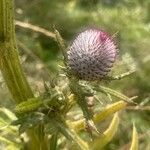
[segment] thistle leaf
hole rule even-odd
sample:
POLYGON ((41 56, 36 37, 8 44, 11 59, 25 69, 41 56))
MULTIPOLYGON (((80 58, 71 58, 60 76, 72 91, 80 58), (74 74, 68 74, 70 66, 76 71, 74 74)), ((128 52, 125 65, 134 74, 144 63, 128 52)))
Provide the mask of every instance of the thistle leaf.
POLYGON ((125 101, 125 102, 132 103, 137 105, 137 103, 133 102, 132 100, 136 98, 137 97, 134 97, 130 98, 125 95, 110 88, 102 86, 99 86, 99 90, 103 91, 101 92, 107 93, 116 97, 125 101))
MULTIPOLYGON (((123 101, 118 101, 120 102, 117 102, 113 104, 112 104, 107 107, 102 111, 98 113, 95 115, 94 114, 93 121, 96 123, 98 123, 102 121, 114 113, 125 108, 127 105, 127 103, 123 101)), ((78 132, 83 129, 84 129, 85 126, 84 123, 85 122, 84 119, 82 120, 77 121, 79 122, 75 122, 71 124, 72 128, 74 128, 75 131, 78 132)))
POLYGON ((68 60, 67 55, 66 48, 67 48, 65 44, 65 41, 64 40, 57 29, 54 27, 54 31, 56 38, 56 40, 60 48, 60 49, 62 52, 64 59, 64 63, 66 66, 67 58, 68 60))
POLYGON ((99 137, 92 142, 91 141, 90 148, 93 150, 100 150, 102 148, 111 141, 115 134, 118 128, 119 122, 119 118, 117 113, 116 113, 113 118, 110 125, 109 125, 108 129, 104 132, 102 136, 99 137))
POLYGON ((17 133, 18 127, 11 126, 11 122, 16 119, 16 117, 10 110, 3 107, 1 108, 0 109, 0 134, 1 132, 0 141, 0 146, 1 148, 0 149, 5 149, 18 150, 21 148, 19 144, 20 144, 20 139, 18 137, 18 131, 17 133), (1 146, 3 145, 3 148, 1 146), (12 138, 13 136, 13 140, 12 138))
POLYGON ((1 109, 0 107, 0 130, 1 134, 5 135, 9 133, 9 134, 13 134, 14 135, 16 133, 17 129, 17 127, 14 127, 10 125, 11 122, 16 119, 16 117, 11 111, 7 109, 2 107, 1 109))
POLYGON ((20 125, 19 128, 19 132, 20 134, 25 132, 26 130, 38 125, 42 123, 40 122, 46 123, 44 122, 48 120, 47 119, 46 115, 42 114, 44 113, 35 112, 33 113, 32 113, 28 115, 26 115, 22 117, 20 117, 16 120, 11 123, 11 125, 16 126, 20 125))
POLYGON ((6 144, 12 144, 13 145, 15 143, 11 141, 4 137, 0 136, 0 142, 2 142, 6 144))
POLYGON ((138 133, 137 133, 135 125, 133 123, 133 127, 132 140, 130 150, 138 150, 138 133))
POLYGON ((5 117, 6 115, 8 119, 11 120, 15 120, 16 118, 15 114, 11 112, 11 111, 3 107, 1 108, 0 109, 0 115, 1 113, 5 114, 5 117))
POLYGON ((16 114, 20 115, 23 114, 33 111, 37 109, 43 104, 42 100, 41 100, 38 98, 32 98, 28 99, 28 100, 21 103, 16 106, 14 110, 16 114))
POLYGON ((5 149, 9 150, 8 149, 11 149, 11 150, 20 150, 21 149, 21 145, 18 144, 19 144, 14 142, 14 141, 9 140, 8 138, 7 138, 0 136, 0 143, 2 143, 3 145, 5 145, 4 147, 5 147, 5 149), (6 144, 6 145, 5 145, 6 144))
POLYGON ((89 148, 88 144, 81 139, 76 133, 74 130, 72 130, 66 126, 66 125, 61 123, 57 121, 54 121, 54 125, 58 128, 59 132, 63 134, 66 138, 74 143, 82 150, 89 150, 89 148))

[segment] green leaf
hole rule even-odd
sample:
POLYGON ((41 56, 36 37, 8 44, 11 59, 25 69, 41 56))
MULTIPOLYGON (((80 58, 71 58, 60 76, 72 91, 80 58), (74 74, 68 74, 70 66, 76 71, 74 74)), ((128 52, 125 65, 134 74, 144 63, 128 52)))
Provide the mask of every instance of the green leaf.
POLYGON ((36 110, 43 104, 43 101, 38 98, 32 98, 28 99, 28 100, 21 103, 16 106, 14 110, 16 114, 20 115, 23 114, 36 110))
POLYGON ((21 117, 11 123, 11 124, 15 126, 20 125, 19 132, 22 133, 26 131, 26 130, 38 125, 42 122, 43 123, 48 120, 47 119, 46 115, 45 115, 42 113, 35 112, 33 113, 32 113, 28 115, 21 117))
POLYGON ((133 125, 133 127, 132 140, 130 150, 138 150, 138 133, 137 133, 135 125, 133 125))
POLYGON ((8 109, 7 109, 3 107, 1 109, 0 107, 0 114, 1 114, 0 117, 2 115, 1 112, 2 113, 6 115, 9 120, 15 120, 16 118, 15 114, 8 109))
POLYGON ((15 143, 11 141, 4 137, 0 136, 0 141, 5 143, 6 144, 12 144, 13 145, 15 143))
POLYGON ((70 81, 69 86, 71 91, 74 95, 76 101, 82 110, 84 116, 86 120, 92 120, 92 116, 93 116, 91 112, 89 110, 87 102, 86 96, 84 92, 77 79, 75 78, 74 78, 70 79, 70 81))
POLYGON ((4 134, 2 135, 13 134, 13 135, 16 134, 17 130, 17 127, 14 127, 10 125, 13 119, 14 121, 16 118, 16 116, 9 110, 3 107, 1 108, 0 109, 0 129, 1 135, 4 134))
POLYGON ((59 31, 54 28, 54 32, 56 37, 56 40, 60 48, 60 49, 62 52, 64 59, 64 64, 67 65, 67 58, 68 60, 67 55, 66 49, 67 47, 64 40, 60 34, 59 31))
MULTIPOLYGON (((124 102, 132 103, 137 105, 138 104, 132 101, 132 100, 136 98, 137 97, 134 97, 130 98, 125 95, 110 88, 102 86, 99 86, 99 90, 105 93, 107 93, 116 97, 120 99, 126 101, 124 102)), ((97 88, 97 90, 98 90, 98 89, 97 88)))
MULTIPOLYGON (((117 102, 106 107, 103 111, 99 112, 98 113, 94 115, 93 120, 95 123, 98 123, 102 121, 114 113, 125 108, 127 105, 127 103, 123 101, 118 101, 120 102, 117 102)), ((71 124, 69 121, 69 125, 77 132, 83 129, 84 129, 85 125, 83 124, 85 124, 85 120, 83 119, 84 120, 80 120, 73 123, 71 124)))
POLYGON ((116 113, 113 118, 110 125, 109 125, 108 129, 104 132, 102 136, 99 137, 92 142, 91 141, 90 148, 93 150, 99 150, 101 149, 107 144, 111 141, 115 134, 118 128, 119 122, 119 118, 117 113, 116 113))
POLYGON ((58 128, 59 132, 63 134, 67 139, 74 143, 82 150, 89 150, 89 148, 88 144, 81 139, 76 133, 75 131, 71 129, 66 125, 60 122, 56 121, 54 121, 54 125, 58 128))
POLYGON ((13 142, 15 141, 12 141, 7 138, 0 136, 0 143, 4 144, 2 145, 7 144, 3 147, 8 150, 11 146, 11 150, 20 150, 21 149, 21 145, 18 145, 20 144, 13 142))

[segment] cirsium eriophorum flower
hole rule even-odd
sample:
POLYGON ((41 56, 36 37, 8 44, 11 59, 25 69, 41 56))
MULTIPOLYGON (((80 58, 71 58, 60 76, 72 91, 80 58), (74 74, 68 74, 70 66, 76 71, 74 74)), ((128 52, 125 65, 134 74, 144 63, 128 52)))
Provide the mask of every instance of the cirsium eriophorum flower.
POLYGON ((111 36, 110 36, 105 32, 101 30, 95 29, 89 29, 85 31, 80 33, 73 42, 71 46, 69 47, 68 56, 68 63, 71 70, 74 75, 81 79, 86 80, 90 80, 88 81, 94 80, 98 80, 108 75, 108 73, 111 69, 115 60, 117 52, 117 48, 116 45, 111 36))

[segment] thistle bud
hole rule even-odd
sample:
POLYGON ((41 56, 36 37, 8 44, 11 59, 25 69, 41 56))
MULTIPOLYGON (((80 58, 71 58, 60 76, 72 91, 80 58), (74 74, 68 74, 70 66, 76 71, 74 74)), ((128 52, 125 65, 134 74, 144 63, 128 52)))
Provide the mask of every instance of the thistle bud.
POLYGON ((111 36, 110 36, 105 32, 101 30, 93 29, 89 29, 85 31, 80 33, 73 42, 68 51, 68 64, 71 70, 74 75, 81 79, 90 81, 103 79, 103 78, 107 76, 112 67, 116 57, 117 52, 117 48, 116 45, 111 36))

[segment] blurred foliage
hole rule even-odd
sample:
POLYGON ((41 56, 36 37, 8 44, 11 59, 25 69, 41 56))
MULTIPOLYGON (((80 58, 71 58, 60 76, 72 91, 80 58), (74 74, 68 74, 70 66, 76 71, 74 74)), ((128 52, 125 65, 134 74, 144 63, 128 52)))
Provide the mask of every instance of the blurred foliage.
MULTIPOLYGON (((111 74, 119 74, 135 67, 137 71, 132 75, 119 81, 113 81, 106 84, 116 90, 121 92, 130 97, 137 95, 138 97, 136 100, 141 106, 150 105, 150 48, 150 4, 150 0, 81 0, 21 0, 23 1, 17 0, 15 2, 16 6, 15 10, 16 16, 16 20, 18 20, 42 27, 50 31, 54 32, 53 26, 56 27, 68 44, 70 43, 77 33, 88 27, 96 27, 101 28, 107 31, 112 35, 116 34, 116 40, 118 45, 119 51, 118 59, 111 74)), ((21 56, 21 60, 29 80, 37 96, 44 91, 43 80, 47 82, 57 75, 60 70, 58 64, 62 59, 62 55, 57 44, 54 40, 34 31, 22 28, 17 25, 16 30, 18 43, 21 56)), ((132 123, 134 123, 138 132, 139 142, 139 149, 144 150, 142 149, 148 150, 150 147, 150 118, 149 120, 150 110, 131 109, 125 109, 120 116, 120 125, 118 129, 117 134, 110 143, 106 145, 105 149, 115 150, 118 149, 122 150, 129 149, 132 133, 132 123)), ((12 106, 9 101, 10 97, 3 82, 3 79, 0 78, 0 83, 1 87, 0 96, 1 103, 10 108, 12 106)), ((101 104, 96 105, 96 109, 102 110, 108 104, 112 103, 107 99, 105 95, 101 94, 101 104)), ((99 125, 99 128, 103 131, 108 124, 107 119, 104 123, 99 125)), ((20 139, 15 139, 17 144, 20 139)), ((113 98, 113 102, 119 99, 113 98)), ((77 107, 74 111, 79 111, 77 107)), ((16 128, 12 129, 16 131, 16 128)), ((82 136, 87 136, 83 134, 82 136)))

